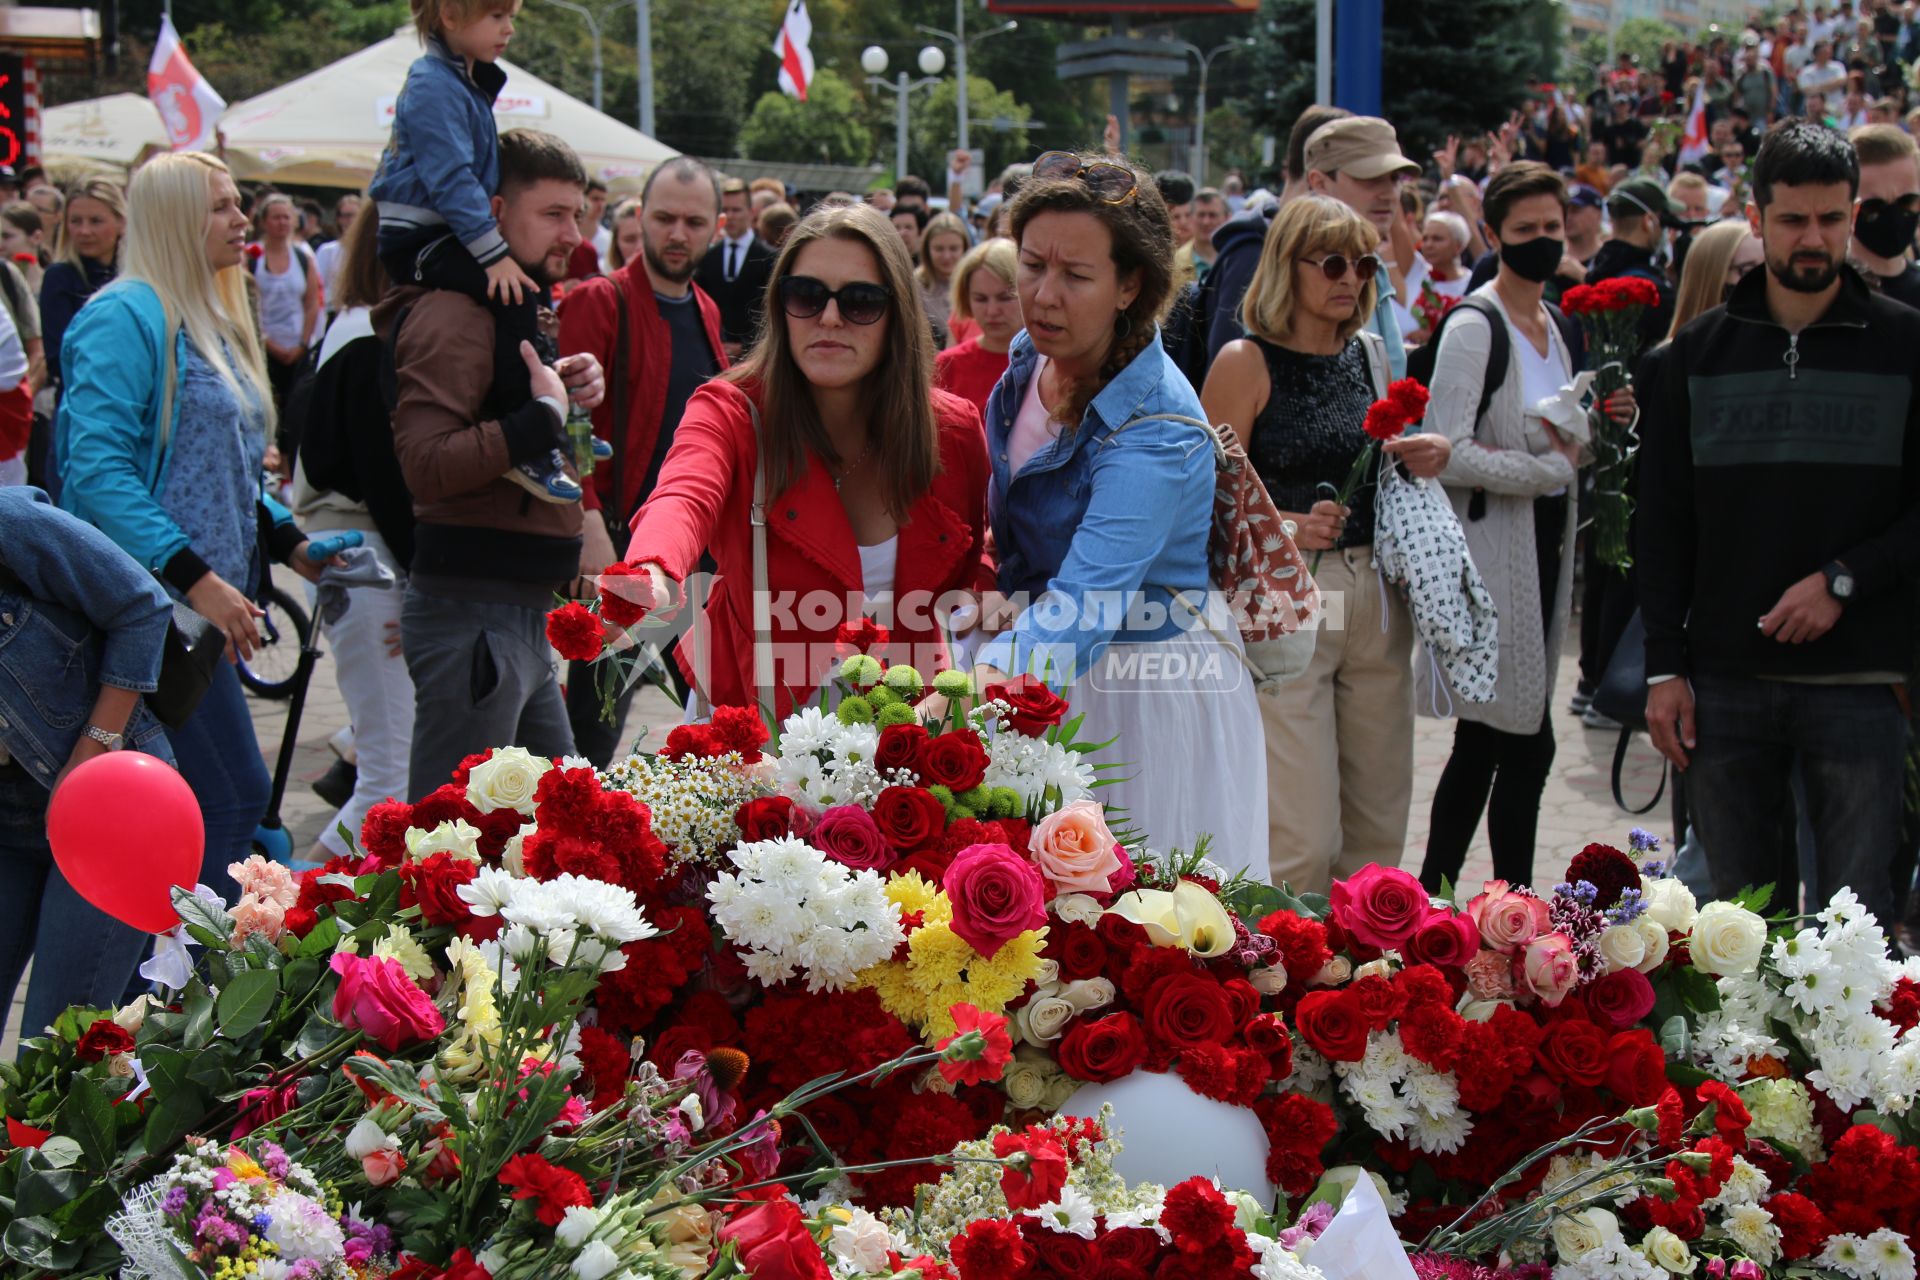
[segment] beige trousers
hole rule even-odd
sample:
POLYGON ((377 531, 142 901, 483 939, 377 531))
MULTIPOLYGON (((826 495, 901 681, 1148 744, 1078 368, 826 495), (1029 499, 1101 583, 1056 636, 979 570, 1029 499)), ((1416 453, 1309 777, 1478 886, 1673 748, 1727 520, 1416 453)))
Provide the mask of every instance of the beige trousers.
POLYGON ((1267 755, 1269 854, 1273 884, 1289 884, 1295 892, 1326 893, 1333 878, 1345 878, 1372 862, 1399 866, 1406 841, 1413 774, 1412 620, 1400 591, 1384 584, 1371 564, 1371 546, 1325 552, 1315 576, 1329 611, 1307 671, 1272 697, 1260 697, 1267 755))

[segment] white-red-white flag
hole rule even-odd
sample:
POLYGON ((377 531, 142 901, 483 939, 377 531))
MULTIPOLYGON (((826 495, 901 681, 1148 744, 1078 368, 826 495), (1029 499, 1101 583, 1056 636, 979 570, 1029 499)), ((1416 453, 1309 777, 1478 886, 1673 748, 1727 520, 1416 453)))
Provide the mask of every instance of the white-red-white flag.
POLYGON ((1709 131, 1702 87, 1696 85, 1681 141, 1678 158, 1680 164, 1694 163, 1706 157, 1710 150, 1709 131))
POLYGON ((812 27, 805 0, 790 0, 782 26, 772 50, 780 60, 778 82, 781 90, 804 102, 815 68, 814 61, 809 47, 812 27))
POLYGON ((214 146, 218 119, 228 105, 189 61, 170 16, 164 16, 149 65, 148 94, 160 113, 173 150, 208 150, 214 146))

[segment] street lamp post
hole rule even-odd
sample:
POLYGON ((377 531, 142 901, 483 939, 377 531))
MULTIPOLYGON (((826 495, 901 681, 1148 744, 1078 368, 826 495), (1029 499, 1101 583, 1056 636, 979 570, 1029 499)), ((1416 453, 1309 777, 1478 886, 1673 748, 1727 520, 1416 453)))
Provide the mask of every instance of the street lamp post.
MULTIPOLYGON (((628 3, 636 4, 639 84, 639 126, 641 132, 653 136, 650 0, 616 0, 604 12, 607 17, 628 3)), ((595 111, 604 111, 602 36, 599 19, 602 15, 574 0, 546 0, 552 4, 576 14, 586 23, 591 41, 592 81, 592 101, 595 111)))
POLYGON ((965 33, 964 10, 966 0, 954 0, 955 24, 952 32, 918 24, 916 28, 925 34, 950 42, 953 46, 957 96, 958 136, 957 147, 962 150, 970 150, 970 126, 968 71, 968 54, 971 43, 1016 30, 1018 21, 1010 20, 999 26, 969 37, 965 33))
POLYGON ((1196 186, 1203 187, 1207 185, 1208 158, 1205 145, 1205 125, 1207 106, 1207 89, 1210 66, 1213 59, 1232 50, 1248 47, 1254 43, 1252 37, 1242 37, 1222 44, 1205 52, 1192 43, 1180 40, 1168 41, 1181 47, 1199 62, 1199 75, 1196 99, 1196 114, 1193 149, 1195 153, 1194 176, 1196 186))
POLYGON ((883 78, 889 63, 888 54, 878 45, 869 47, 861 53, 861 66, 868 74, 868 84, 896 94, 895 180, 906 173, 909 129, 909 96, 912 90, 936 83, 946 63, 945 55, 939 48, 929 45, 919 51, 917 63, 924 76, 912 79, 906 70, 899 71, 894 82, 883 78))

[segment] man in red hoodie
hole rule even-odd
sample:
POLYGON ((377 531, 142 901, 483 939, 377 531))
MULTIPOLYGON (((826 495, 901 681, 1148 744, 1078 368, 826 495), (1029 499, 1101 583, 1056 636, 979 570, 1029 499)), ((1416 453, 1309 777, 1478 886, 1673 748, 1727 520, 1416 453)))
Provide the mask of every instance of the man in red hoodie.
MULTIPOLYGON (((589 281, 569 295, 560 311, 560 349, 563 354, 593 353, 607 371, 608 395, 593 415, 596 434, 612 443, 615 456, 592 474, 617 557, 624 553, 632 517, 651 492, 689 396, 703 381, 727 366, 718 306, 693 280, 711 241, 721 204, 718 176, 695 160, 678 156, 653 169, 641 196, 642 253, 610 276, 589 281)), ((576 662, 567 675, 567 703, 578 750, 603 769, 617 749, 631 695, 621 697, 612 724, 602 719, 594 672, 576 662)), ((678 686, 678 670, 668 663, 667 670, 678 686)))

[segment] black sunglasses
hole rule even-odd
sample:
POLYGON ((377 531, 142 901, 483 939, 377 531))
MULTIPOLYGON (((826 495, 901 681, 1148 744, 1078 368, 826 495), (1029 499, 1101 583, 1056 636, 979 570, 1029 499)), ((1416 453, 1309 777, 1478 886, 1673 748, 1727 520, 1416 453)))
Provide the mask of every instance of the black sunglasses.
POLYGON ((1100 160, 1086 161, 1072 152, 1051 151, 1043 154, 1032 163, 1032 176, 1039 179, 1074 180, 1083 182, 1094 195, 1104 203, 1115 205, 1127 203, 1138 194, 1137 174, 1128 166, 1100 160))
POLYGON ((871 325, 887 314, 891 299, 891 293, 882 285, 866 282, 853 282, 833 291, 817 278, 789 275, 779 282, 778 288, 782 309, 792 318, 811 319, 822 315, 829 302, 837 303, 840 317, 850 324, 871 325))
POLYGON ((1335 253, 1318 260, 1300 259, 1303 265, 1317 266, 1329 281, 1338 281, 1345 277, 1350 267, 1354 270, 1358 281, 1363 284, 1373 279, 1382 265, 1381 259, 1371 253, 1351 260, 1344 255, 1335 253))

